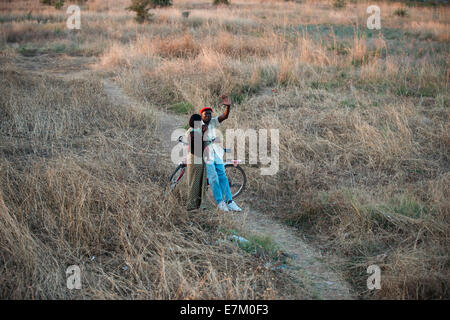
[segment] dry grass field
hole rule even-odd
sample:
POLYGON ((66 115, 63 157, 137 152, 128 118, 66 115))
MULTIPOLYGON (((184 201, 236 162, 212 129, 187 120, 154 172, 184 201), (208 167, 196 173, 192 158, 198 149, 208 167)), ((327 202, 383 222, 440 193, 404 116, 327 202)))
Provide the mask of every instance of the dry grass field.
POLYGON ((354 299, 450 299, 450 170, 450 111, 449 106, 450 10, 448 6, 406 6, 399 2, 377 1, 349 1, 345 8, 335 8, 332 1, 231 0, 231 5, 215 7, 207 0, 175 0, 173 7, 155 9, 149 22, 137 24, 126 0, 90 0, 81 6, 81 30, 66 29, 66 4, 61 11, 40 4, 38 0, 0 1, 0 298, 13 299, 313 299, 325 296, 320 289, 314 292, 286 272, 264 267, 273 256, 269 252, 278 239, 254 240, 263 250, 243 250, 226 239, 231 232, 244 232, 232 217, 212 210, 189 215, 179 197, 167 196, 167 178, 174 167, 167 151, 168 140, 161 138, 161 113, 187 120, 189 114, 208 104, 220 111, 218 95, 228 92, 234 104, 224 128, 276 128, 280 130, 280 169, 275 176, 260 176, 258 165, 245 166, 250 185, 238 204, 255 209, 269 219, 285 225, 322 253, 324 262, 350 283, 354 299), (82 265, 83 290, 66 289, 66 268, 71 264, 82 265), (382 271, 382 290, 369 291, 366 286, 367 266, 377 263, 382 271), (113 100, 105 88, 106 78, 136 102, 126 106, 113 100), (381 30, 367 30, 367 7, 373 3, 381 8, 381 30), (399 7, 407 11, 405 17, 397 14, 399 7), (190 11, 189 18, 182 17, 181 11, 190 11))

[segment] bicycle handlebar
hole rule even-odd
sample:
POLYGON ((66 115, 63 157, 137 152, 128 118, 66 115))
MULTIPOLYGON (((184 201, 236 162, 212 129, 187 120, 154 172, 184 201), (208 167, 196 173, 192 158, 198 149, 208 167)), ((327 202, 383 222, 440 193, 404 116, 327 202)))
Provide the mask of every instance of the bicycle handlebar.
POLYGON ((183 141, 183 136, 179 136, 177 140, 178 142, 183 144, 188 145, 188 143, 183 141))

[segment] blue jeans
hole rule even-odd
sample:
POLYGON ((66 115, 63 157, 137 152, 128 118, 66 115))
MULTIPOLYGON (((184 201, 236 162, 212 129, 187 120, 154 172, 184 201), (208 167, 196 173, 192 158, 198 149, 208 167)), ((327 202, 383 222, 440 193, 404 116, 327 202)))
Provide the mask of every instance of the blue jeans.
POLYGON ((226 203, 232 201, 232 197, 228 180, 226 176, 223 160, 214 153, 214 161, 206 162, 206 168, 208 180, 211 189, 215 200, 217 204, 224 200, 224 197, 226 203))

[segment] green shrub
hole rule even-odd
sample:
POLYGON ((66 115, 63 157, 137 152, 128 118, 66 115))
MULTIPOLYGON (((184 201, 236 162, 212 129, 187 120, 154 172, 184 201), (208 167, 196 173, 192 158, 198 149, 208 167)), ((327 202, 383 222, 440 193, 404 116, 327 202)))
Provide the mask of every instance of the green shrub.
POLYGON ((190 112, 194 109, 194 107, 191 103, 184 101, 186 102, 181 102, 175 103, 169 106, 169 110, 171 110, 179 114, 186 114, 190 112))
POLYGON ((151 0, 149 1, 151 4, 151 8, 161 7, 170 6, 172 5, 172 0, 151 0))
POLYGON ((150 0, 132 0, 130 6, 125 9, 136 12, 136 16, 135 18, 137 22, 141 23, 150 18, 151 14, 150 12, 149 14, 150 7, 151 5, 150 0))
POLYGON ((45 5, 49 5, 53 6, 57 9, 61 9, 63 7, 64 3, 65 0, 41 0, 41 3, 45 5))
POLYGON ((230 4, 228 0, 214 0, 213 3, 214 5, 218 5, 223 4, 228 5, 230 4))
POLYGON ((167 6, 171 6, 173 1, 169 0, 131 0, 131 5, 125 9, 136 12, 136 21, 140 23, 144 22, 144 21, 149 19, 152 15, 149 11, 152 8, 162 7, 167 6))
POLYGON ((404 8, 399 8, 395 10, 394 13, 396 15, 400 17, 406 17, 408 14, 406 9, 404 8))
POLYGON ((342 8, 346 7, 346 0, 334 0, 333 3, 333 7, 338 8, 342 8))

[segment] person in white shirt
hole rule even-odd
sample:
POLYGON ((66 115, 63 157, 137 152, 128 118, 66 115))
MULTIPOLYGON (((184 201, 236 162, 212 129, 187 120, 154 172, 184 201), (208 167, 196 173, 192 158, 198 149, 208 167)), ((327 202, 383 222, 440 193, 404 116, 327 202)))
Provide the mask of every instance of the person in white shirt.
POLYGON ((207 126, 207 129, 204 135, 205 146, 205 153, 207 157, 206 164, 206 168, 209 184, 212 190, 213 196, 218 206, 218 209, 224 211, 241 211, 242 209, 233 201, 228 180, 226 176, 223 158, 224 151, 222 147, 214 143, 216 136, 215 128, 219 126, 222 121, 228 118, 230 110, 231 102, 227 96, 221 96, 223 105, 227 106, 224 113, 216 117, 212 118, 212 107, 205 107, 200 110, 203 125, 207 126))

